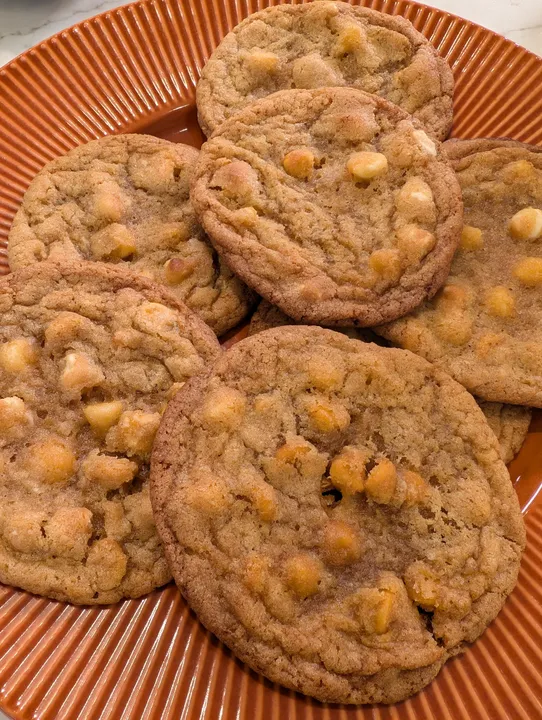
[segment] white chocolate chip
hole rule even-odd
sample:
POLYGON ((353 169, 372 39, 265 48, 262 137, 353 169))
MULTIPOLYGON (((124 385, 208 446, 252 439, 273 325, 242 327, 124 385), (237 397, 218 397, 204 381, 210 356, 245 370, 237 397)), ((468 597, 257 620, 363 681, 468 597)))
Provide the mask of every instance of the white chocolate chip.
POLYGON ((423 130, 415 130, 412 134, 416 142, 424 154, 434 157, 438 156, 437 155, 437 149, 435 144, 428 136, 423 130))

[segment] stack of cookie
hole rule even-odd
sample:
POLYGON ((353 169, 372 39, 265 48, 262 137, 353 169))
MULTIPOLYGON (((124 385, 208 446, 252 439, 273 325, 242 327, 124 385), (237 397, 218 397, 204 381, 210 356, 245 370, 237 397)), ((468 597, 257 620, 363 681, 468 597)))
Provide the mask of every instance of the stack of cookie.
POLYGON ((148 592, 173 578, 201 621, 252 667, 278 682, 327 702, 398 702, 428 684, 448 658, 462 651, 494 619, 516 582, 526 532, 505 464, 520 447, 531 419, 528 406, 542 406, 541 330, 542 304, 542 154, 512 141, 446 141, 452 122, 453 79, 449 67, 408 21, 344 3, 326 2, 271 7, 246 19, 223 40, 204 68, 197 90, 198 114, 208 139, 201 151, 138 134, 91 141, 47 165, 32 182, 12 226, 8 249, 12 275, 1 282, 0 403, 0 580, 39 594, 76 603, 109 603, 148 592), (260 295, 246 338, 224 353, 216 339, 245 319, 260 295))

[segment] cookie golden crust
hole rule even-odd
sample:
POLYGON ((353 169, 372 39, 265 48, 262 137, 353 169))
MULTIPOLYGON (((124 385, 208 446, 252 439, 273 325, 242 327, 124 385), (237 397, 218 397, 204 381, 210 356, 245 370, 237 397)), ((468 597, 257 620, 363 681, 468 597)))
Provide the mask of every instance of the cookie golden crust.
POLYGON ((163 285, 193 310, 220 335, 242 320, 253 302, 253 295, 220 260, 196 219, 189 200, 189 183, 199 154, 196 149, 149 136, 135 134, 106 137, 79 147, 47 164, 30 184, 10 230, 8 252, 11 269, 16 270, 43 260, 65 261, 85 259, 123 265, 163 285))
POLYGON ((398 105, 421 121, 429 133, 442 140, 447 136, 452 124, 453 75, 450 68, 426 39, 405 19, 341 2, 317 2, 303 5, 282 5, 265 9, 248 17, 228 34, 213 53, 203 69, 196 93, 199 122, 207 136, 225 120, 250 103, 277 91, 294 88, 305 89, 334 86, 349 86, 384 97, 398 105))
POLYGON ((216 358, 220 351, 215 335, 201 320, 165 290, 128 271, 93 263, 73 263, 60 266, 49 262, 11 274, 0 282, 0 509, 0 581, 47 597, 79 604, 108 604, 125 597, 138 597, 169 581, 170 575, 154 523, 149 495, 149 465, 152 443, 168 398, 190 377, 216 358))
POLYGON ((478 397, 488 401, 542 407, 542 213, 542 156, 536 147, 533 151, 504 142, 502 146, 463 155, 460 144, 456 140, 452 148, 458 159, 452 159, 463 194, 465 223, 460 244, 445 285, 435 297, 407 316, 377 329, 378 333, 400 346, 411 350, 436 363, 478 397))
POLYGON ((370 326, 405 314, 436 292, 444 281, 459 240, 463 217, 460 190, 451 166, 439 146, 404 111, 385 100, 350 88, 330 88, 315 90, 288 90, 256 102, 223 124, 202 149, 190 197, 201 221, 223 259, 241 279, 293 319, 310 324, 370 326))
POLYGON ((479 402, 480 406, 491 428, 498 439, 503 459, 505 463, 511 462, 520 450, 526 438, 531 420, 532 412, 530 408, 491 402, 479 402))
POLYGON ((202 622, 250 666, 277 682, 324 701, 354 703, 397 702, 421 689, 434 677, 447 658, 478 637, 497 614, 516 582, 525 535, 518 504, 495 438, 473 398, 442 371, 409 352, 359 342, 323 328, 291 326, 263 332, 240 342, 221 356, 213 367, 188 383, 168 407, 158 434, 151 461, 151 497, 159 531, 176 582, 202 622))

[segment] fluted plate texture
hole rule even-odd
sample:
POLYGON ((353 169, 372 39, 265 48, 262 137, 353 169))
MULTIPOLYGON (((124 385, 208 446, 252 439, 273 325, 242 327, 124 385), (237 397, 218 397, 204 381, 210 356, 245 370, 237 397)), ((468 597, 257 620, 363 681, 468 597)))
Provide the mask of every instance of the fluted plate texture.
MULTIPOLYGON (((542 716, 542 491, 542 414, 536 414, 525 447, 509 468, 527 519, 528 544, 517 587, 499 617, 466 654, 448 663, 435 681, 418 696, 393 707, 350 708, 326 706, 269 683, 240 664, 225 647, 201 627, 173 585, 138 601, 127 601, 106 609, 71 607, 0 586, 0 707, 18 720, 388 720, 533 720, 542 716)), ((81 143, 106 134, 143 131, 198 146, 203 139, 195 121, 194 88, 204 62, 221 38, 245 16, 277 0, 146 0, 108 12, 65 31, 30 50, 0 70, 0 273, 8 272, 5 245, 11 221, 29 181, 47 161, 81 143)), ((404 0, 364 0, 360 4, 408 18, 450 62, 456 79, 454 135, 460 137, 506 136, 542 145, 542 59, 491 32, 447 13, 404 0)))

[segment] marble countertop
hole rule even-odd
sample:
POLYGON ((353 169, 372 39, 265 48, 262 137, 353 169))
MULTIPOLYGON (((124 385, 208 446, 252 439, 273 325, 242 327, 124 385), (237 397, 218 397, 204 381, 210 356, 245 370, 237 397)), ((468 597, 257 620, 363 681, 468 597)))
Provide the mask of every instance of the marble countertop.
MULTIPOLYGON (((0 66, 8 62, 20 53, 61 30, 92 16, 124 4, 115 0, 24 0, 17 2, 0 2, 0 66)), ((542 56, 542 0, 432 0, 429 4, 461 16, 493 30, 536 53, 542 56)), ((6 716, 0 712, 0 720, 7 720, 6 716)))
MULTIPOLYGON (((54 33, 99 13, 119 6, 125 3, 112 0, 24 0, 17 2, 10 1, 0 2, 0 66, 4 64, 23 51, 33 46, 54 33)), ((542 56, 542 0, 434 0, 428 4, 452 12, 491 29, 542 56)))

